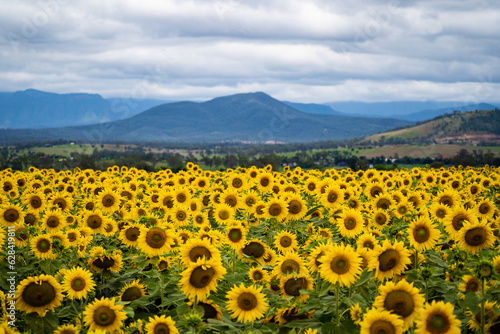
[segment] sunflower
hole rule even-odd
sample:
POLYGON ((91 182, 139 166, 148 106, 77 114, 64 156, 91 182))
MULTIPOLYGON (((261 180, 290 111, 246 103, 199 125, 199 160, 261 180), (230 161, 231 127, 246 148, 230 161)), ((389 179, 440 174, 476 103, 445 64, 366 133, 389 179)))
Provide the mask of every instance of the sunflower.
POLYGON ((24 215, 22 207, 17 204, 8 204, 1 207, 0 208, 0 223, 4 225, 5 226, 10 226, 22 223, 24 220, 24 215))
POLYGON ((403 242, 396 241, 393 245, 389 240, 385 239, 382 245, 377 245, 373 252, 373 255, 368 264, 369 268, 375 271, 375 276, 381 280, 384 278, 392 278, 395 274, 400 275, 405 269, 405 267, 411 263, 409 252, 405 247, 403 242))
POLYGON ((266 254, 267 248, 268 248, 266 244, 261 241, 257 239, 251 239, 246 242, 244 247, 240 249, 237 250, 238 254, 241 256, 245 255, 250 257, 254 257, 258 262, 262 262, 264 261, 264 257, 266 254))
POLYGON ((225 203, 231 207, 236 209, 241 205, 240 200, 238 193, 234 190, 227 190, 220 195, 220 199, 221 203, 225 203))
POLYGON ((116 192, 109 189, 106 189, 98 194, 97 205, 104 213, 112 213, 116 211, 120 208, 120 194, 116 193, 116 192))
POLYGON ((337 183, 333 183, 326 187, 320 198, 322 203, 324 207, 334 207, 344 202, 344 194, 341 188, 340 187, 337 183))
POLYGON ((143 297, 147 295, 146 291, 147 287, 143 284, 142 284, 138 279, 128 283, 124 286, 120 292, 119 299, 122 302, 131 302, 139 298, 143 297))
MULTIPOLYGON (((495 308, 498 308, 498 303, 490 301, 485 301, 484 310, 484 321, 485 333, 492 333, 490 334, 499 333, 496 331, 490 331, 491 327, 497 322, 499 315, 495 312, 495 308)), ((469 309, 466 313, 467 316, 471 316, 471 319, 467 323, 468 327, 472 330, 476 332, 481 332, 481 318, 482 312, 481 310, 474 315, 469 309)))
POLYGON ((299 274, 307 273, 308 271, 304 264, 303 260, 298 253, 290 251, 281 256, 277 259, 275 267, 273 271, 273 275, 280 277, 294 273, 299 274))
POLYGON ((391 196, 388 194, 381 194, 374 197, 376 198, 372 200, 372 204, 373 203, 375 208, 382 210, 389 210, 391 209, 393 204, 393 200, 391 196))
POLYGON ((378 243, 378 242, 375 236, 369 233, 365 232, 364 233, 360 235, 357 239, 356 243, 357 247, 358 250, 363 248, 368 250, 371 251, 375 249, 375 247, 378 243))
POLYGON ((267 280, 267 272, 260 267, 253 267, 255 268, 251 268, 248 273, 250 278, 253 283, 264 282, 267 280))
POLYGON ((356 281, 362 270, 361 267, 361 259, 353 248, 349 245, 341 243, 333 246, 318 261, 322 263, 319 267, 319 272, 322 278, 333 284, 338 284, 341 286, 351 286, 356 281))
POLYGON ((49 207, 58 207, 62 211, 66 213, 70 212, 73 207, 73 202, 72 197, 69 196, 69 194, 62 193, 58 193, 48 198, 47 203, 49 207))
POLYGON ((124 244, 128 247, 133 247, 137 246, 138 241, 140 234, 141 225, 137 223, 133 223, 128 225, 127 225, 120 230, 119 237, 123 244, 124 244))
POLYGON ((98 209, 94 209, 93 211, 89 211, 87 210, 83 211, 82 216, 82 225, 91 229, 92 233, 94 234, 102 232, 105 224, 105 222, 108 218, 102 214, 102 212, 98 209))
POLYGON ((269 307, 265 294, 261 292, 263 287, 257 287, 253 285, 246 288, 243 283, 238 286, 234 285, 232 289, 227 293, 226 297, 228 300, 227 305, 227 309, 230 313, 232 317, 236 317, 238 321, 245 323, 250 322, 252 323, 256 320, 264 316, 269 307))
POLYGON ((68 324, 70 325, 62 325, 58 327, 54 333, 55 334, 79 334, 79 332, 78 328, 74 325, 68 324))
POLYGON ((457 206, 450 212, 444 217, 443 223, 445 227, 446 232, 453 238, 457 232, 461 229, 466 222, 469 222, 475 224, 479 222, 478 220, 472 212, 462 207, 457 206))
POLYGON ((248 180, 247 182, 248 177, 246 175, 233 173, 229 178, 227 184, 228 182, 228 187, 234 191, 238 192, 246 189, 248 184, 248 180))
POLYGON ((116 250, 110 254, 99 246, 94 247, 90 253, 90 257, 87 261, 87 265, 91 266, 91 269, 98 271, 101 273, 106 270, 108 271, 119 272, 122 267, 123 258, 120 250, 116 250))
POLYGON ((87 298, 88 294, 92 291, 95 285, 91 272, 86 269, 79 267, 75 267, 66 271, 64 277, 62 284, 62 288, 68 295, 68 299, 82 299, 87 298))
POLYGON ((296 306, 291 306, 291 307, 279 309, 276 312, 275 321, 277 321, 279 325, 283 325, 296 320, 304 320, 312 318, 314 311, 304 312, 303 312, 301 308, 299 308, 296 306))
POLYGON ((280 282, 280 288, 284 298, 289 296, 298 297, 300 301, 305 301, 310 296, 306 295, 301 295, 300 292, 302 290, 313 290, 313 281, 311 277, 307 274, 300 274, 292 273, 294 274, 284 276, 280 282))
POLYGON ((400 316, 404 322, 404 326, 403 330, 407 330, 412 327, 417 316, 420 312, 424 304, 425 300, 424 296, 419 293, 419 289, 413 286, 413 283, 409 283, 405 280, 402 280, 396 283, 388 280, 379 290, 379 294, 374 300, 373 307, 380 309, 384 309, 400 316))
POLYGON ((482 186, 475 182, 470 184, 467 187, 467 193, 472 197, 474 197, 478 195, 482 192, 482 186))
POLYGON ((395 216, 400 218, 410 213, 413 208, 413 204, 406 199, 402 199, 400 202, 395 205, 395 209, 393 212, 395 216))
POLYGON ((361 327, 360 334, 370 334, 374 333, 381 334, 402 334, 403 332, 404 322, 398 315, 383 309, 373 308, 366 312, 361 323, 361 327))
POLYGON ((55 210, 50 210, 45 212, 42 220, 42 224, 43 228, 49 232, 57 232, 63 229, 66 225, 66 221, 62 213, 62 209, 53 209, 55 210))
POLYGON ((232 223, 227 226, 227 227, 225 235, 226 236, 225 241, 230 247, 236 250, 241 248, 244 247, 246 240, 246 230, 241 224, 237 223, 232 223))
POLYGON ((359 303, 356 303, 350 307, 350 313, 351 319, 355 324, 360 325, 362 321, 362 317, 363 311, 359 303))
POLYGON ((300 194, 292 194, 286 193, 286 200, 285 200, 287 204, 288 214, 286 218, 288 220, 298 220, 302 219, 305 215, 307 211, 307 204, 302 198, 300 194))
MULTIPOLYGON (((204 313, 201 319, 207 323, 208 319, 212 319, 221 321, 223 313, 220 307, 212 301, 207 299, 208 300, 206 300, 202 302, 198 302, 197 305, 203 308, 204 313)), ((193 303, 191 302, 187 302, 188 306, 192 307, 193 303)))
POLYGON ((214 217, 216 221, 220 224, 225 224, 230 221, 234 219, 235 213, 235 209, 232 208, 232 207, 225 203, 222 203, 215 205, 214 212, 214 217))
POLYGON ((462 278, 462 282, 460 283, 458 288, 459 292, 458 294, 462 300, 464 298, 467 291, 471 291, 476 294, 478 293, 481 288, 481 281, 477 278, 475 276, 469 275, 464 275, 462 278))
POLYGON ((38 213, 42 212, 45 208, 46 200, 45 202, 45 197, 42 193, 37 191, 32 191, 34 192, 23 193, 22 197, 21 195, 22 202, 26 204, 28 210, 32 210, 33 212, 38 213))
POLYGON ((181 274, 181 278, 179 282, 181 291, 191 300, 205 301, 209 295, 211 291, 215 291, 217 287, 217 281, 221 279, 226 274, 226 270, 219 261, 215 261, 215 259, 207 260, 204 258, 200 258, 195 263, 190 263, 187 267, 181 274))
POLYGON ((448 206, 444 204, 442 204, 438 202, 433 202, 428 209, 430 214, 430 217, 439 222, 444 222, 445 216, 453 210, 448 206))
POLYGON ((457 319, 455 315, 453 314, 454 310, 453 304, 442 301, 433 301, 426 305, 424 309, 421 313, 416 323, 416 327, 415 334, 460 334, 461 332, 460 327, 461 321, 457 319))
POLYGON ((437 194, 433 199, 433 203, 438 203, 446 205, 451 208, 455 208, 459 204, 460 200, 459 194, 454 190, 447 188, 449 189, 445 189, 437 194))
POLYGON ((16 308, 27 313, 36 312, 40 317, 44 317, 48 310, 54 311, 54 309, 60 305, 63 299, 62 290, 61 286, 53 276, 43 274, 35 277, 29 277, 21 281, 15 293, 16 299, 16 308))
POLYGON ((207 240, 205 239, 200 239, 191 239, 181 246, 179 251, 181 259, 184 265, 188 265, 191 263, 195 263, 199 260, 203 258, 207 260, 211 260, 213 259, 220 262, 221 256, 220 251, 207 240))
POLYGON ((30 245, 31 251, 33 251, 36 257, 43 260, 51 259, 55 259, 57 256, 57 254, 53 253, 53 249, 52 240, 49 234, 43 234, 32 238, 30 241, 30 245))
POLYGON ((380 209, 376 209, 371 215, 371 225, 380 230, 385 226, 389 225, 391 222, 391 217, 388 212, 385 211, 380 209))
POLYGON ((298 246, 298 245, 296 238, 298 237, 294 234, 290 232, 286 231, 282 231, 276 235, 275 238, 274 244, 277 249, 281 252, 283 253, 289 251, 293 251, 297 250, 298 246))
POLYGON ((89 330, 111 332, 118 330, 122 327, 123 322, 127 317, 126 313, 122 310, 124 305, 115 304, 115 300, 103 297, 100 300, 96 299, 93 303, 88 305, 83 313, 84 315, 84 323, 91 328, 89 330))
POLYGON ((169 316, 162 315, 160 316, 156 315, 149 318, 148 323, 145 327, 145 334, 157 334, 161 333, 170 334, 178 334, 179 332, 175 325, 175 321, 169 316))
POLYGON ((414 247, 417 251, 421 251, 431 249, 435 246, 438 241, 440 236, 440 232, 432 223, 429 218, 421 217, 411 222, 408 229, 408 238, 410 245, 414 247))
POLYGON ((320 242, 311 252, 308 257, 307 267, 312 271, 319 271, 319 270, 321 263, 321 258, 331 249, 333 245, 332 244, 329 240, 325 243, 320 242))
POLYGON ((170 230, 164 230, 163 228, 157 227, 148 228, 142 225, 138 239, 137 247, 146 255, 151 257, 164 254, 170 251, 173 240, 173 232, 170 230))
POLYGON ((369 184, 365 189, 365 193, 368 197, 369 198, 373 200, 377 198, 377 196, 379 196, 385 193, 384 189, 384 185, 378 182, 376 182, 369 184))
POLYGON ((478 218, 489 219, 493 218, 493 217, 498 211, 498 210, 495 205, 492 201, 486 198, 485 198, 480 201, 474 206, 473 211, 476 215, 478 218))
POLYGON ((261 193, 265 193, 271 191, 274 181, 273 175, 270 173, 264 172, 257 176, 255 180, 259 192, 261 193))
POLYGON ((363 217, 359 211, 347 208, 345 209, 337 220, 337 224, 339 228, 339 232, 343 237, 354 238, 363 232, 363 224, 364 222, 363 217))
POLYGON ((472 254, 474 254, 480 250, 490 248, 494 244, 496 239, 490 226, 485 219, 475 223, 470 222, 466 222, 460 230, 456 233, 455 239, 459 247, 466 250, 472 254))
MULTIPOLYGON (((25 246, 28 242, 30 238, 30 234, 23 224, 17 224, 19 225, 15 225, 14 231, 15 235, 15 246, 17 247, 21 247, 25 246)), ((3 241, 1 237, 0 238, 0 245, 3 245, 3 241)))
POLYGON ((258 194, 257 192, 253 190, 249 190, 244 193, 240 193, 240 198, 239 200, 244 208, 249 209, 251 208, 257 203, 258 199, 258 194))
POLYGON ((265 218, 270 219, 270 218, 274 218, 279 221, 283 221, 287 216, 289 212, 288 212, 287 208, 288 206, 286 202, 282 199, 274 197, 268 201, 264 209, 265 214, 265 218))

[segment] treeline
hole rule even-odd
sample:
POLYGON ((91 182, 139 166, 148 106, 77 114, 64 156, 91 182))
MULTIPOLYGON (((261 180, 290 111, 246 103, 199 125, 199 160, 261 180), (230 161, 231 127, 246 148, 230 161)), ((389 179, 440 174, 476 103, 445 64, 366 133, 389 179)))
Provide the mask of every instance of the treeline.
POLYGON ((52 168, 56 170, 70 170, 74 168, 104 170, 113 165, 132 167, 151 171, 168 168, 174 171, 178 171, 184 168, 187 162, 192 162, 211 170, 253 166, 260 167, 271 165, 274 170, 280 170, 283 166, 298 167, 305 169, 350 168, 354 170, 365 170, 370 168, 381 169, 391 169, 396 168, 400 165, 428 165, 436 168, 450 166, 478 166, 485 165, 500 166, 500 158, 489 152, 485 153, 479 150, 469 151, 465 149, 460 150, 453 158, 426 158, 400 157, 396 155, 392 157, 379 156, 374 158, 367 158, 358 154, 354 148, 347 149, 297 151, 293 153, 265 152, 257 152, 255 148, 246 147, 244 151, 238 152, 225 152, 220 146, 212 149, 204 149, 201 154, 195 155, 191 154, 183 155, 176 153, 155 153, 141 147, 135 147, 125 151, 118 151, 95 148, 92 154, 71 153, 69 157, 36 153, 22 154, 3 146, 0 150, 0 169, 26 170, 31 166, 48 169, 52 168))

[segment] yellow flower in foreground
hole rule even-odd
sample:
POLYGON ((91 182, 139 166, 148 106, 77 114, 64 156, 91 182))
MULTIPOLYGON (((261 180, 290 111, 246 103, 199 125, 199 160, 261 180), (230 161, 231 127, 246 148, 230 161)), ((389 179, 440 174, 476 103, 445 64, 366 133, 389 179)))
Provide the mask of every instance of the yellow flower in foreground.
POLYGON ((253 285, 246 288, 242 283, 239 287, 235 285, 227 294, 226 297, 228 299, 227 308, 233 317, 237 317, 237 320, 241 322, 252 322, 264 316, 264 315, 269 308, 269 305, 265 296, 261 291, 263 287, 257 287, 253 285))

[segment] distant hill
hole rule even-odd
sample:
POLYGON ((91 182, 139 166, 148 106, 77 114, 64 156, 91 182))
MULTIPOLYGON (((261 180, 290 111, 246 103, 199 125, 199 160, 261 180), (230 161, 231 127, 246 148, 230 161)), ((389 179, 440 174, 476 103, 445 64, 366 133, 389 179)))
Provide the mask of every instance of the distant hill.
POLYGON ((157 105, 164 103, 166 101, 153 100, 113 99, 105 99, 97 94, 76 93, 66 94, 50 93, 32 89, 10 93, 4 92, 0 93, 0 128, 44 128, 103 123, 129 117, 157 105))
POLYGON ((94 125, 45 129, 7 130, 0 130, 0 144, 28 141, 67 140, 93 142, 145 142, 150 141, 189 142, 194 143, 213 142, 307 142, 329 140, 341 140, 364 137, 368 135, 411 124, 411 122, 393 119, 365 118, 331 115, 319 115, 304 113, 261 92, 220 97, 203 103, 187 102, 179 102, 163 104, 126 119, 94 125))
POLYGON ((310 103, 308 104, 291 102, 287 101, 281 101, 284 103, 300 111, 307 112, 305 113, 319 114, 334 115, 353 116, 340 112, 339 112, 333 109, 329 106, 324 104, 320 104, 310 103))
POLYGON ((496 109, 492 110, 483 110, 464 112, 455 112, 455 113, 437 117, 432 120, 410 127, 394 131, 390 131, 366 137, 359 143, 368 145, 401 144, 438 143, 467 143, 471 144, 488 143, 500 143, 500 110, 496 109))
POLYGON ((453 112, 455 110, 465 111, 494 109, 498 105, 492 104, 485 104, 483 103, 473 104, 456 101, 405 101, 383 102, 359 102, 349 101, 347 102, 340 102, 326 103, 324 104, 342 113, 353 116, 376 117, 385 117, 396 118, 414 121, 425 121, 444 114, 453 112))

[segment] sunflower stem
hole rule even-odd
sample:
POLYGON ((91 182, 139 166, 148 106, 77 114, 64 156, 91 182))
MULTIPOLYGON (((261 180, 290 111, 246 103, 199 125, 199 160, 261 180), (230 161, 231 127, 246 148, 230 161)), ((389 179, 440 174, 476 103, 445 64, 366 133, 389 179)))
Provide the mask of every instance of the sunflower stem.
POLYGON ((485 279, 483 276, 481 279, 481 293, 482 297, 481 308, 481 334, 485 334, 485 291, 485 279))
POLYGON ((337 327, 341 328, 340 327, 340 316, 339 309, 340 291, 340 287, 339 283, 336 283, 336 313, 337 327))

